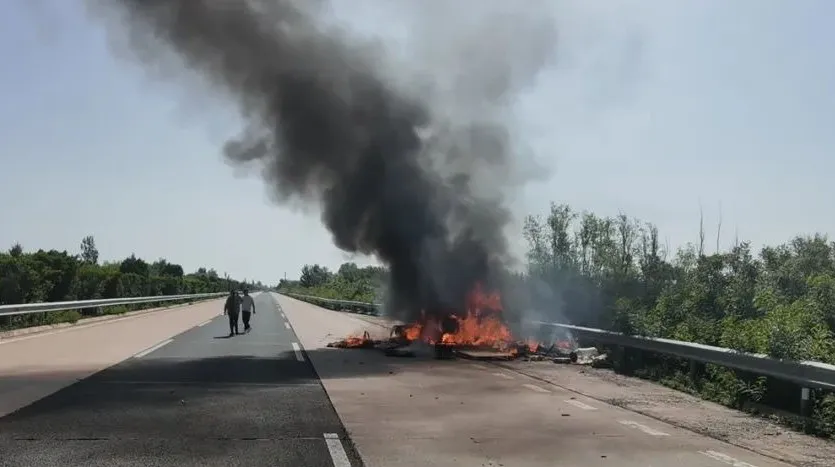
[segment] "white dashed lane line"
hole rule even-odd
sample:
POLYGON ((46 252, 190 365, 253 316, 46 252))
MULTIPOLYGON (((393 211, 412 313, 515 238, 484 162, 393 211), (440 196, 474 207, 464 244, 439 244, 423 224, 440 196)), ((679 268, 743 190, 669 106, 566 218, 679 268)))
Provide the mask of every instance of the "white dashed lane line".
POLYGON ((172 339, 168 339, 155 345, 138 353, 134 355, 134 358, 141 358, 149 354, 170 343, 174 340, 172 339))
POLYGON ((730 456, 719 452, 709 450, 707 451, 698 451, 702 454, 713 459, 731 466, 736 467, 757 467, 752 464, 745 462, 741 461, 730 456))
POLYGON ((325 433, 324 436, 327 447, 333 463, 334 467, 351 467, 351 464, 345 451, 341 441, 336 433, 325 433))
POLYGON ((296 358, 299 362, 304 362, 305 360, 300 347, 298 343, 294 342, 290 345, 292 345, 296 358))
POLYGON ((550 393, 551 391, 542 387, 531 384, 525 384, 521 385, 533 391, 543 393, 550 393))
POLYGON ((636 422, 628 420, 619 420, 620 424, 639 430, 649 435, 654 436, 669 436, 669 434, 661 431, 656 430, 636 422))
POLYGON ((510 380, 514 379, 514 377, 505 373, 498 372, 494 372, 493 375, 498 377, 510 380))
POLYGON ((597 410, 596 408, 590 405, 584 403, 580 401, 572 399, 568 399, 568 400, 563 401, 569 404, 584 410, 597 410))

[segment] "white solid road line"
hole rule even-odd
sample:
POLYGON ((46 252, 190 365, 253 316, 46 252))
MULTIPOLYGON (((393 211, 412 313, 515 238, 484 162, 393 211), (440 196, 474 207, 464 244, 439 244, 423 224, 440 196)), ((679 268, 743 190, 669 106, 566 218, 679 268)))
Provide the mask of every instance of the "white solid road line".
POLYGON ((345 451, 341 441, 336 433, 324 433, 325 441, 333 463, 334 467, 351 467, 351 464, 345 451))
POLYGON ((510 380, 514 379, 514 377, 509 375, 505 373, 498 372, 494 372, 493 375, 499 377, 510 380))
POLYGON ((531 384, 523 384, 523 386, 531 390, 542 393, 549 393, 552 392, 548 390, 538 386, 531 384))
POLYGON ((212 322, 212 319, 210 319, 198 325, 197 327, 201 327, 212 322))
POLYGON ((635 428, 647 434, 654 436, 668 436, 670 434, 656 430, 636 422, 627 420, 619 420, 619 423, 630 427, 635 428))
POLYGON ((586 410, 597 410, 596 408, 590 405, 584 403, 580 401, 571 399, 570 399, 563 401, 581 409, 586 410))
POLYGON ((141 358, 172 342, 174 338, 168 339, 155 345, 136 354, 135 354, 133 358, 141 358))
POLYGON ((301 349, 298 343, 294 342, 293 341, 292 345, 296 358, 298 361, 303 362, 305 361, 304 357, 301 351, 301 349))
POLYGON ((725 454, 714 451, 709 450, 707 451, 698 451, 702 454, 712 458, 713 459, 735 467, 757 467, 752 464, 738 460, 732 457, 725 454))
POLYGON ((291 329, 291 327, 289 323, 285 321, 284 324, 285 328, 289 330, 291 329))

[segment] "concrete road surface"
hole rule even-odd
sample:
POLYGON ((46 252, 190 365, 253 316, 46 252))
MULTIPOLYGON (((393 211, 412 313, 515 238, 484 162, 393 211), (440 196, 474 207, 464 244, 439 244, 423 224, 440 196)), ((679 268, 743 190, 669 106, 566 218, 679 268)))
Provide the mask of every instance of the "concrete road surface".
POLYGON ((684 467, 776 467, 788 464, 595 400, 584 398, 576 393, 496 365, 463 361, 438 361, 429 356, 414 358, 385 357, 375 350, 325 349, 326 342, 364 328, 385 334, 384 326, 375 326, 365 317, 329 311, 283 296, 278 299, 313 363, 339 415, 365 464, 370 467, 484 466, 531 467, 575 466, 684 467))
MULTIPOLYGON (((229 338, 227 317, 220 316, 217 302, 210 322, 163 340, 138 354, 0 419, 0 465, 17 466, 270 466, 327 466, 348 467, 361 465, 327 396, 298 343, 298 339, 278 311, 276 303, 269 294, 258 294, 252 332, 229 338)), ((129 339, 144 328, 123 329, 114 339, 129 339)), ((15 358, 7 349, 0 348, 2 358, 15 358)), ((61 351, 71 355, 75 348, 68 344, 61 351)), ((162 328, 168 323, 160 316, 155 326, 162 328)))

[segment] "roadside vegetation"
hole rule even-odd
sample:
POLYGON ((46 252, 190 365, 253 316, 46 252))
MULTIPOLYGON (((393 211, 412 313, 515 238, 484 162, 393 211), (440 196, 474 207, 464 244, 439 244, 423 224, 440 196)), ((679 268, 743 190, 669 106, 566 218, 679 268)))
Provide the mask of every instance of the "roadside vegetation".
MULTIPOLYGON (((524 233, 529 245, 527 281, 546 283, 550 287, 531 287, 534 301, 560 303, 560 311, 569 322, 632 334, 687 341, 770 355, 777 358, 835 363, 835 244, 822 235, 798 236, 781 245, 764 247, 756 253, 747 242, 739 241, 724 251, 718 241, 721 224, 712 236, 701 225, 698 242, 673 251, 661 244, 657 227, 623 215, 608 218, 554 204, 547 215, 527 218, 524 233)), ((800 412, 800 388, 789 383, 709 365, 697 380, 690 380, 688 362, 655 355, 642 355, 636 374, 735 408, 771 412, 784 421, 803 426, 809 431, 828 436, 835 434, 835 396, 817 392, 809 419, 789 416, 800 412)))
MULTIPOLYGON (((781 245, 765 247, 755 252, 749 243, 739 240, 724 250, 719 243, 720 224, 712 234, 701 227, 697 242, 672 251, 662 243, 656 226, 624 215, 604 218, 589 212, 578 212, 565 205, 553 204, 546 215, 527 217, 523 234, 529 246, 527 271, 515 278, 525 307, 537 308, 574 324, 603 328, 631 334, 667 338, 718 346, 794 360, 813 360, 835 365, 835 242, 820 234, 798 236, 781 245)), ((784 421, 824 436, 835 435, 835 396, 816 391, 809 418, 791 416, 800 412, 800 389, 796 385, 708 365, 696 380, 690 378, 688 362, 656 355, 643 355, 634 374, 738 409, 768 412, 784 421)), ((377 302, 384 271, 379 268, 359 268, 347 262, 335 274, 318 265, 306 266, 299 281, 281 281, 279 291, 337 299, 377 302)))
MULTIPOLYGON (((181 266, 162 259, 150 262, 132 255, 121 261, 113 262, 99 262, 99 254, 92 235, 82 240, 78 254, 55 250, 26 252, 21 244, 15 244, 6 252, 0 254, 0 305, 32 303, 200 293, 221 292, 247 284, 225 277, 220 277, 214 269, 199 268, 195 273, 185 274, 181 266)), ((61 311, 10 316, 0 316, 0 331, 27 327, 78 321, 83 318, 105 314, 119 314, 139 309, 171 305, 183 302, 162 302, 79 310, 61 311)), ((251 289, 261 288, 260 284, 248 284, 251 289)))
POLYGON ((374 266, 360 267, 354 263, 343 263, 335 273, 320 265, 306 265, 302 268, 299 280, 290 280, 282 279, 276 288, 283 293, 291 293, 329 299, 346 300, 370 303, 379 303, 382 297, 383 285, 385 274, 384 268, 374 266))

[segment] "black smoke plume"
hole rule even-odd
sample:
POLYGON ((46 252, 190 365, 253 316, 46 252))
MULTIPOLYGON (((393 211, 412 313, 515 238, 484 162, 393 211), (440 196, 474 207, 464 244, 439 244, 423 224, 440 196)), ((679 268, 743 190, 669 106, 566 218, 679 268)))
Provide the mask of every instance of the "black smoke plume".
MULTIPOLYGON (((508 244, 503 231, 512 218, 504 198, 511 166, 510 132, 497 119, 460 119, 432 108, 433 99, 406 91, 381 70, 379 50, 325 25, 321 17, 327 2, 306 0, 111 0, 94 4, 98 13, 107 10, 113 31, 127 31, 131 46, 144 65, 155 66, 163 48, 174 52, 191 72, 195 72, 235 101, 246 124, 244 133, 223 147, 225 158, 237 164, 259 164, 277 202, 299 201, 317 204, 336 245, 343 250, 375 256, 391 269, 386 310, 400 319, 413 319, 420 310, 459 310, 475 281, 495 286, 508 261, 508 244)), ((472 82, 473 87, 483 84, 494 105, 505 99, 512 75, 500 72, 491 82, 472 82)), ((470 104, 486 104, 468 95, 470 104)))

